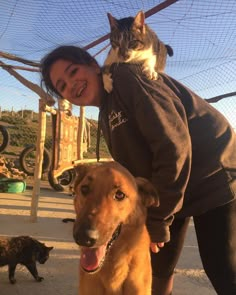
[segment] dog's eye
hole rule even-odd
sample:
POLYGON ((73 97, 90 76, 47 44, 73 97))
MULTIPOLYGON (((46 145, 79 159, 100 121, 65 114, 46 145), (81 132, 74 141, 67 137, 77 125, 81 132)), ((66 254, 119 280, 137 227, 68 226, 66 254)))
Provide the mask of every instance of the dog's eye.
POLYGON ((87 185, 82 185, 80 189, 81 193, 85 195, 89 193, 89 186, 87 185))
POLYGON ((117 190, 114 196, 114 199, 118 201, 121 201, 126 198, 126 196, 122 191, 118 190, 117 190))

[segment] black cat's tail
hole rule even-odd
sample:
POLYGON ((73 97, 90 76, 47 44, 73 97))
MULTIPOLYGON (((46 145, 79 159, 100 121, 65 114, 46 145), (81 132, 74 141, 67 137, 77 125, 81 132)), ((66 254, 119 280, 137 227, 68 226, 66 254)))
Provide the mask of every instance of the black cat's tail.
POLYGON ((62 222, 66 223, 69 222, 75 222, 75 219, 71 218, 66 218, 62 219, 62 222))
POLYGON ((172 47, 166 44, 165 45, 167 52, 167 53, 169 56, 173 56, 174 53, 172 47))

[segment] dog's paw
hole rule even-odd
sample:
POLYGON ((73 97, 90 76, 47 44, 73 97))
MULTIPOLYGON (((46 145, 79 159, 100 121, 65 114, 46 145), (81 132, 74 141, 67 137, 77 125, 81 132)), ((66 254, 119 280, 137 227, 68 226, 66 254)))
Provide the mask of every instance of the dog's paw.
POLYGON ((113 87, 113 81, 111 77, 111 76, 110 72, 109 74, 103 74, 103 79, 104 89, 109 93, 112 91, 113 87))

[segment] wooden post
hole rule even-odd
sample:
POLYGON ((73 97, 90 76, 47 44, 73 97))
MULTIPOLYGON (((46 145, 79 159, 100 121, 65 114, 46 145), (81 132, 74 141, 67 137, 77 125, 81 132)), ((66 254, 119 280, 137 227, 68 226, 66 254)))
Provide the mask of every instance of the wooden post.
POLYGON ((91 146, 91 126, 90 122, 86 121, 87 136, 87 148, 90 148, 91 146))
POLYGON ((42 172, 42 166, 43 160, 44 148, 46 129, 46 118, 45 101, 41 99, 39 99, 39 129, 37 138, 36 153, 36 160, 35 158, 36 164, 34 174, 34 184, 31 202, 31 207, 30 220, 33 222, 37 222, 37 213, 39 196, 40 192, 40 188, 42 172))
POLYGON ((84 112, 84 107, 80 107, 80 116, 79 120, 78 137, 78 143, 77 141, 78 149, 78 158, 79 160, 83 159, 83 137, 85 125, 85 120, 84 116, 85 110, 84 112))

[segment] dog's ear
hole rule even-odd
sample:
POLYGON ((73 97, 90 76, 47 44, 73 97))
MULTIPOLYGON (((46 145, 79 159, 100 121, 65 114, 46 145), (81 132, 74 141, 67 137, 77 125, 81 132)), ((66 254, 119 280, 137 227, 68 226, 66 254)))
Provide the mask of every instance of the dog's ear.
POLYGON ((136 177, 135 179, 136 181, 140 197, 142 198, 142 201, 145 207, 149 207, 152 206, 158 207, 159 205, 160 204, 158 195, 156 190, 152 183, 146 179, 141 177, 136 177))
POLYGON ((91 165, 85 164, 80 164, 76 166, 75 165, 74 169, 76 173, 76 177, 75 181, 74 186, 76 186, 81 182, 84 177, 88 172, 91 168, 91 165))

